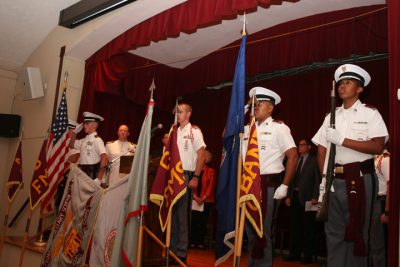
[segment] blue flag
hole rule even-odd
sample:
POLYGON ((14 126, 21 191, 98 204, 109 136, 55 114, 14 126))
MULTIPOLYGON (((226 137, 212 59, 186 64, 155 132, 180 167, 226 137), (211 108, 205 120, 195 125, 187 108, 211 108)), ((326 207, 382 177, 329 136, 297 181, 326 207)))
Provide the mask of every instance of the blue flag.
POLYGON ((216 196, 216 205, 218 214, 216 242, 216 266, 228 259, 234 251, 235 224, 237 179, 238 159, 240 148, 240 144, 239 133, 243 133, 244 129, 244 102, 245 80, 245 46, 247 36, 243 36, 237 60, 232 89, 229 111, 226 123, 223 148, 223 157, 220 168, 216 196))

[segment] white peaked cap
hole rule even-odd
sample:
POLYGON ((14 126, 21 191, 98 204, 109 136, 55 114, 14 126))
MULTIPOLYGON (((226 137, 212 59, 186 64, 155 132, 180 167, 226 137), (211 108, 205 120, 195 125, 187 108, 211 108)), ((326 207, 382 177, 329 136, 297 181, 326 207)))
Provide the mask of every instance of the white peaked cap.
POLYGON ((254 94, 256 98, 259 101, 268 101, 275 105, 279 104, 281 102, 281 98, 278 94, 271 90, 263 87, 255 87, 251 89, 249 93, 250 98, 252 98, 254 94))
POLYGON ((334 75, 335 81, 338 82, 344 79, 355 79, 361 82, 362 86, 364 87, 368 85, 371 80, 371 78, 368 72, 362 68, 356 65, 350 64, 344 64, 337 68, 334 75))
POLYGON ((104 118, 96 114, 89 112, 84 112, 83 114, 84 118, 84 122, 99 122, 104 120, 104 118))

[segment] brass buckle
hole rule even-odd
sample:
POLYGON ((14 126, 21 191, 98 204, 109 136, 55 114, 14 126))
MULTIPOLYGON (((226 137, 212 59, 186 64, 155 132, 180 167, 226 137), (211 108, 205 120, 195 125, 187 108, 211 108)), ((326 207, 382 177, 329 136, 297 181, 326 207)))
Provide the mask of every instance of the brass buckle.
POLYGON ((336 166, 335 169, 335 173, 342 174, 344 173, 344 169, 343 166, 336 166))

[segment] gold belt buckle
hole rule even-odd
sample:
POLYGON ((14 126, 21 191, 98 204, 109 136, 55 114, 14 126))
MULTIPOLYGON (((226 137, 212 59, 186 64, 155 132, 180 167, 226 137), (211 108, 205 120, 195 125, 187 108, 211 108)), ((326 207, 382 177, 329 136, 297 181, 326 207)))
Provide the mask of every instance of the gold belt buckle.
POLYGON ((335 169, 335 173, 342 174, 344 173, 344 169, 343 166, 336 166, 335 169))

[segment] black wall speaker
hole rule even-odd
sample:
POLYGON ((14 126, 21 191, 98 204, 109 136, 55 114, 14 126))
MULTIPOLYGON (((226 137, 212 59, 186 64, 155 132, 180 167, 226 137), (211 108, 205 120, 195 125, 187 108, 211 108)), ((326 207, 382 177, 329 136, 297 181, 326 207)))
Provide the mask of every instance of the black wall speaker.
POLYGON ((21 117, 20 115, 10 114, 0 114, 0 137, 18 137, 20 132, 20 125, 21 117))

